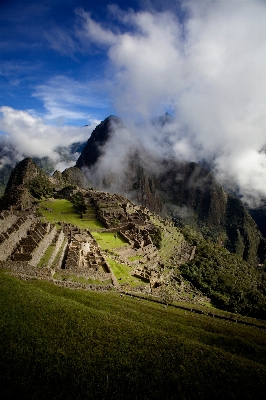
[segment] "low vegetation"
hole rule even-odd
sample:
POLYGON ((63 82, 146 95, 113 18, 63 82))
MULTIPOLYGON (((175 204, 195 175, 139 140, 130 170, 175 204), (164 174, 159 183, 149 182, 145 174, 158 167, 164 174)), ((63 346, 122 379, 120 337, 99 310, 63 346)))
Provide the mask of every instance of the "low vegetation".
POLYGON ((265 330, 228 322, 197 314, 126 296, 122 298, 116 293, 105 293, 90 291, 64 289, 44 281, 33 281, 23 282, 1 272, 0 277, 1 290, 0 295, 1 308, 0 357, 1 379, 0 394, 3 399, 104 399, 227 399, 255 399, 264 398, 266 387, 266 365, 265 330))

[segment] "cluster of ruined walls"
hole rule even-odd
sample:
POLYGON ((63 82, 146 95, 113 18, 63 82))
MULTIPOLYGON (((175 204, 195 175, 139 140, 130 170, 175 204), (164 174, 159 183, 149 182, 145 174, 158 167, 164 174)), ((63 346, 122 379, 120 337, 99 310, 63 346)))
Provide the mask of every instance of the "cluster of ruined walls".
POLYGON ((21 217, 9 228, 8 229, 13 231, 8 234, 5 239, 0 245, 0 261, 3 261, 8 259, 8 258, 12 253, 14 249, 19 242, 22 238, 27 237, 27 234, 29 229, 36 220, 32 215, 28 215, 24 217, 21 217))

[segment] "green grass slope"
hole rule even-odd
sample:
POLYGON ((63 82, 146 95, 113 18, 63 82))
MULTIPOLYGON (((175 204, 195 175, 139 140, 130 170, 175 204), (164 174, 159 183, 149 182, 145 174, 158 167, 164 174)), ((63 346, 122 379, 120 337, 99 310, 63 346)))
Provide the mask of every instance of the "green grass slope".
POLYGON ((73 204, 69 200, 63 199, 52 199, 54 200, 48 199, 50 200, 42 200, 39 204, 39 213, 45 217, 49 221, 52 223, 58 223, 59 221, 63 221, 85 229, 96 229, 103 228, 103 226, 96 218, 89 221, 81 218, 79 214, 75 210, 73 204))
POLYGON ((1 377, 0 394, 2 399, 150 399, 253 399, 264 398, 266 387, 266 335, 265 330, 218 320, 205 316, 198 315, 147 301, 129 297, 122 298, 116 293, 106 293, 64 289, 43 281, 34 281, 24 282, 0 272, 0 310, 0 341, 1 345, 0 358, 1 377))

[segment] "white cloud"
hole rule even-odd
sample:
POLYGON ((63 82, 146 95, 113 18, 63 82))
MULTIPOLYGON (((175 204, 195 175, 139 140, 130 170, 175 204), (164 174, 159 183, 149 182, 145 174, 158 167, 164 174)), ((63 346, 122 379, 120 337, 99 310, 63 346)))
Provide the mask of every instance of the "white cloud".
POLYGON ((56 161, 58 160, 58 154, 54 150, 59 146, 68 146, 73 143, 86 141, 97 124, 98 120, 92 125, 88 127, 81 127, 67 126, 61 127, 48 125, 42 118, 33 116, 28 111, 15 110, 10 107, 0 107, 0 112, 2 116, 0 119, 0 129, 6 136, 6 140, 14 146, 21 155, 26 155, 32 157, 49 157, 56 161))
POLYGON ((77 16, 82 19, 83 27, 83 31, 79 30, 77 30, 77 37, 82 38, 84 33, 85 37, 89 37, 90 41, 96 42, 97 44, 106 46, 111 45, 116 43, 117 38, 116 36, 111 30, 103 28, 101 25, 96 22, 90 17, 90 13, 86 12, 82 9, 77 9, 76 12, 77 16))
POLYGON ((123 30, 116 27, 112 30, 93 21, 90 15, 83 12, 83 33, 87 35, 87 40, 107 48, 109 60, 109 73, 112 72, 114 81, 112 92, 118 115, 124 118, 135 116, 141 119, 147 119, 168 109, 175 110, 176 123, 164 133, 170 136, 158 141, 158 136, 151 128, 140 134, 147 145, 155 147, 169 141, 178 157, 194 161, 205 159, 212 161, 218 178, 222 181, 232 178, 236 184, 240 184, 243 195, 251 193, 266 195, 266 174, 265 155, 259 151, 266 145, 266 119, 265 108, 266 78, 266 50, 265 46, 266 28, 266 2, 257 0, 251 1, 230 1, 207 0, 203 2, 193 1, 184 1, 183 6, 186 11, 186 19, 181 23, 175 15, 169 12, 118 12, 119 23, 125 23, 123 30))

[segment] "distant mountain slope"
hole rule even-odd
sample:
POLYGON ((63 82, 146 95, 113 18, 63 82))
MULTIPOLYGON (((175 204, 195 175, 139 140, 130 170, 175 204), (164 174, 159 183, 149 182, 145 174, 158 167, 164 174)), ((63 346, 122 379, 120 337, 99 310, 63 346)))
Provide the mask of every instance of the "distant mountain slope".
MULTIPOLYGON (((127 148, 120 133, 124 123, 117 117, 111 116, 103 121, 93 132, 82 152, 77 162, 76 167, 83 169, 96 188, 125 195, 134 201, 165 217, 170 217, 180 226, 188 224, 201 231, 205 237, 209 237, 215 242, 225 246, 229 250, 236 253, 247 261, 257 263, 258 248, 262 248, 264 240, 259 232, 256 224, 240 200, 225 192, 209 171, 194 163, 175 160, 164 160, 156 157, 129 136, 129 144, 127 148)), ((264 262, 265 255, 260 253, 260 262, 264 262)), ((163 123, 167 123, 167 119, 163 119, 163 123)))
MULTIPOLYGON (((23 155, 12 145, 4 138, 0 138, 0 197, 3 195, 11 173, 16 164, 23 159, 28 156, 27 154, 23 155)), ((86 143, 77 142, 67 147, 63 146, 58 147, 56 151, 58 154, 58 159, 56 163, 52 158, 46 157, 41 158, 35 157, 32 158, 35 163, 49 176, 55 169, 57 164, 61 163, 65 165, 65 167, 70 166, 74 164, 77 158, 77 156, 82 150, 86 143)))
POLYGON ((17 164, 15 168, 12 171, 3 196, 0 200, 0 209, 9 208, 10 205, 24 208, 30 208, 35 199, 39 199, 45 196, 52 196, 55 188, 62 188, 68 186, 89 187, 90 184, 82 172, 77 167, 71 167, 67 169, 62 173, 57 170, 52 177, 48 177, 38 165, 30 158, 25 158, 17 164))

